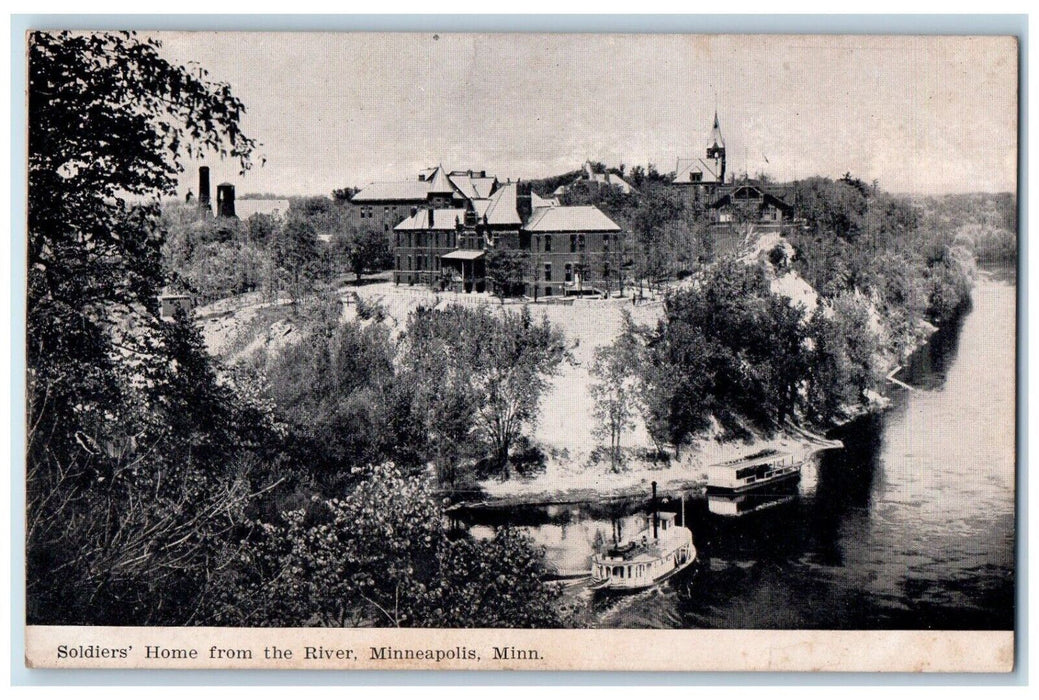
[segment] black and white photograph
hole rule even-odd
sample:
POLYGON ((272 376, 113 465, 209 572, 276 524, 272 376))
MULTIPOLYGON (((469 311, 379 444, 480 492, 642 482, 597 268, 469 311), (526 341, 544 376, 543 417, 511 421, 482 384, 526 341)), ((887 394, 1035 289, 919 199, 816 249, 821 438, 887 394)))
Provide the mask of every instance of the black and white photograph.
POLYGON ((1018 39, 1008 36, 80 31, 29 31, 26 36, 27 225, 25 323, 25 622, 30 666, 133 667, 425 668, 686 670, 730 649, 740 670, 799 670, 818 662, 767 654, 777 632, 835 635, 857 670, 929 670, 901 640, 958 640, 951 670, 1013 670, 1017 580, 1018 39), (716 648, 705 656, 678 653, 686 643, 716 648), (567 642, 594 629, 598 643, 567 642))

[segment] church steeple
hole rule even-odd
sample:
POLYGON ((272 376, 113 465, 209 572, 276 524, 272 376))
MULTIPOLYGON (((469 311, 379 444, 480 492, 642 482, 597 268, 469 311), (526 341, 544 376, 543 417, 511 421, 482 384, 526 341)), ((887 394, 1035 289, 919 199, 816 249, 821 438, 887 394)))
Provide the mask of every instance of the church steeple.
POLYGON ((721 133, 719 120, 717 111, 715 111, 713 126, 710 137, 710 141, 706 152, 707 158, 714 161, 715 169, 719 183, 724 182, 725 178, 725 167, 726 163, 725 146, 724 140, 721 133))

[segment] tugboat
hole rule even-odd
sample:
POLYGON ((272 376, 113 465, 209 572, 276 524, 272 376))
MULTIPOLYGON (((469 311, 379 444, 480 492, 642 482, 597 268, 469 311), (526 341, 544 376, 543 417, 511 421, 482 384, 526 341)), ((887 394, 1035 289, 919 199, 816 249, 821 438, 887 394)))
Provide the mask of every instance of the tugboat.
POLYGON ((802 462, 789 453, 769 449, 743 458, 710 465, 707 471, 707 494, 733 494, 758 489, 766 485, 799 477, 801 472, 802 462))
POLYGON ((643 528, 627 541, 615 545, 593 555, 591 570, 592 583, 590 587, 596 590, 635 591, 647 588, 661 582, 692 564, 696 557, 696 550, 692 542, 692 533, 687 527, 676 525, 676 513, 657 511, 656 482, 653 483, 652 515, 646 515, 643 528))

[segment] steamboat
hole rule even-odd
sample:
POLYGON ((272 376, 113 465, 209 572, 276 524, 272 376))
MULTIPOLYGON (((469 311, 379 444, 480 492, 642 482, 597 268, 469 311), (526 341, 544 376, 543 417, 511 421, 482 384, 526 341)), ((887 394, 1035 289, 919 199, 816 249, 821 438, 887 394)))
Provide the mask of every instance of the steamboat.
POLYGON ((591 589, 617 591, 635 591, 647 588, 663 581, 689 566, 696 559, 696 550, 693 544, 691 531, 683 525, 676 525, 676 513, 658 511, 656 500, 656 485, 654 481, 651 513, 643 516, 642 528, 623 543, 618 542, 593 555, 591 570, 591 589))

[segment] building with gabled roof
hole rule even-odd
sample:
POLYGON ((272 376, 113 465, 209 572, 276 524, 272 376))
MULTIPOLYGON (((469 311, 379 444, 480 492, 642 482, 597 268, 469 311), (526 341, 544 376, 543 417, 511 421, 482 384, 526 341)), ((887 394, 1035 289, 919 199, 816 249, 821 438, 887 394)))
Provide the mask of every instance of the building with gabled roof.
POLYGON ((530 195, 531 199, 531 206, 532 210, 544 207, 553 207, 560 206, 560 202, 558 197, 554 197, 546 198, 540 197, 537 193, 532 190, 530 195))
POLYGON ((360 190, 351 198, 346 210, 348 223, 358 227, 366 226, 382 230, 388 234, 398 224, 420 209, 445 209, 461 207, 486 208, 485 202, 491 198, 498 186, 497 178, 487 176, 486 171, 448 171, 441 165, 421 170, 416 179, 390 182, 373 182, 360 190))
POLYGON ((595 206, 591 205, 573 206, 540 207, 533 212, 528 222, 524 226, 522 230, 536 232, 602 231, 612 232, 620 231, 620 227, 595 206))
MULTIPOLYGON (((531 191, 529 208, 520 207, 519 183, 508 181, 497 185, 488 198, 467 197, 462 206, 417 208, 393 229, 394 267, 393 279, 396 284, 426 284, 438 289, 471 292, 487 292, 487 252, 495 249, 521 251, 530 262, 521 288, 527 295, 534 297, 608 293, 612 286, 619 286, 624 259, 623 232, 619 226, 594 206, 560 206, 557 199, 541 197, 531 191), (525 222, 523 212, 529 212, 525 222)), ((435 188, 453 180, 455 174, 446 174, 435 188)), ((483 178, 473 178, 469 183, 477 190, 483 178)), ((430 170, 431 184, 439 176, 436 170, 430 170)), ((466 184, 455 188, 466 191, 466 184)))
POLYGON ((591 161, 587 161, 582 165, 583 174, 569 184, 560 185, 552 193, 554 197, 559 197, 565 194, 573 185, 583 182, 587 182, 602 186, 618 188, 623 193, 627 195, 638 191, 620 175, 613 172, 594 172, 591 161))
POLYGON ((709 208, 713 213, 714 221, 720 223, 735 223, 739 217, 736 212, 737 207, 742 209, 742 216, 746 221, 760 225, 769 224, 777 225, 793 220, 794 206, 789 200, 790 194, 787 187, 765 184, 750 180, 746 180, 725 186, 717 191, 715 199, 710 203, 709 208))
POLYGON ((717 168, 717 163, 701 158, 677 158, 675 176, 672 180, 672 184, 679 185, 717 185, 724 182, 722 171, 717 168))
POLYGON ((715 190, 714 196, 707 209, 710 214, 713 252, 716 256, 736 253, 751 240, 760 234, 772 232, 784 232, 797 224, 791 191, 788 187, 763 183, 751 180, 743 180, 722 186, 715 190))
POLYGON ((503 185, 487 200, 488 204, 480 215, 483 224, 492 227, 503 227, 510 228, 519 226, 522 222, 517 209, 517 184, 509 182, 503 185))
POLYGON ((725 184, 726 170, 726 152, 724 139, 721 132, 719 119, 716 111, 704 158, 697 157, 677 159, 675 174, 671 184, 681 189, 685 194, 688 201, 703 204, 711 198, 711 193, 717 188, 725 184))

